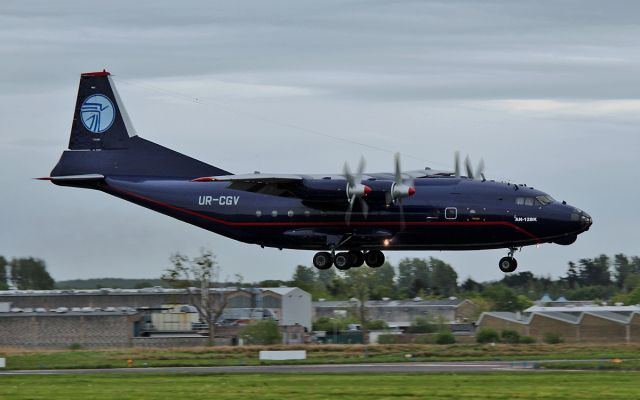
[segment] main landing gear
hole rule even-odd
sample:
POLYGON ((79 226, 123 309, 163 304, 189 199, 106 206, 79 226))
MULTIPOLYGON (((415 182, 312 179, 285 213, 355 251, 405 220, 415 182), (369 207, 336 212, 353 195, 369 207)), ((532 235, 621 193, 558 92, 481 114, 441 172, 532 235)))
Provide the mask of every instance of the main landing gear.
POLYGON ((380 250, 371 250, 364 253, 361 251, 354 250, 347 252, 341 252, 337 253, 333 252, 319 252, 314 255, 313 262, 314 266, 322 271, 331 268, 334 264, 338 270, 346 271, 351 268, 360 267, 365 263, 372 268, 377 268, 383 265, 385 261, 385 256, 380 250))
POLYGON ((515 248, 510 248, 509 251, 508 256, 501 258, 499 262, 499 267, 502 272, 509 273, 513 272, 517 269, 517 265, 518 265, 517 261, 513 256, 513 255, 517 249, 515 248))

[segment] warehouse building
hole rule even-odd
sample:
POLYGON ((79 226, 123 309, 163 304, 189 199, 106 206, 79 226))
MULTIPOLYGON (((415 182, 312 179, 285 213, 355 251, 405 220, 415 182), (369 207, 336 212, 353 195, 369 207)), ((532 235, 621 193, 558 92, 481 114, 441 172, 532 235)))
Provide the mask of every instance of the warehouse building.
POLYGON ((477 323, 478 329, 491 328, 499 331, 504 330, 514 330, 522 335, 531 336, 542 341, 547 334, 557 334, 566 342, 601 342, 640 343, 640 306, 594 306, 550 307, 534 306, 521 313, 503 312, 489 312, 483 313, 477 323))
MULTIPOLYGON (((200 321, 196 310, 191 304, 199 299, 199 294, 194 295, 185 289, 152 288, 136 290, 105 289, 72 291, 0 291, 0 346, 49 347, 62 347, 77 345, 88 347, 159 346, 199 345, 206 343, 206 324, 200 321)), ((311 295, 298 288, 257 288, 245 289, 227 288, 222 290, 226 293, 227 305, 218 324, 216 341, 227 344, 237 344, 242 325, 270 317, 279 323, 284 343, 304 343, 306 332, 311 330, 311 295)))
MULTIPOLYGON (((426 317, 436 321, 440 320, 448 324, 464 324, 475 320, 478 315, 478 308, 472 301, 453 297, 445 300, 423 300, 419 298, 412 300, 392 300, 388 299, 367 301, 365 305, 370 320, 383 320, 390 326, 401 328, 408 328, 417 317, 426 317)), ((355 299, 351 301, 317 301, 313 303, 314 319, 322 317, 331 317, 354 314, 359 302, 355 299)))

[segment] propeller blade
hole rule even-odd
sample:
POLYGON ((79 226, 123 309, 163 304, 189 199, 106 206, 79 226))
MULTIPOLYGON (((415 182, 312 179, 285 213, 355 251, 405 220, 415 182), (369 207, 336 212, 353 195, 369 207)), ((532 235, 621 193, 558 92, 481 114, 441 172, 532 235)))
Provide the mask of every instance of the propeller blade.
POLYGON ((364 157, 361 156, 356 173, 355 178, 356 183, 360 183, 362 179, 362 177, 366 164, 364 157))
POLYGON ((355 181, 353 176, 347 163, 345 162, 343 169, 343 174, 345 177, 347 181, 349 186, 352 187, 354 186, 356 182, 355 181))
POLYGON ((401 199, 398 199, 398 205, 400 213, 400 220, 401 224, 400 226, 403 231, 406 225, 405 222, 405 218, 403 204, 401 199))
POLYGON ((459 151, 456 151, 454 155, 454 160, 455 176, 456 178, 460 178, 460 155, 459 151))
POLYGON ((347 225, 350 225, 350 222, 354 204, 357 196, 355 195, 353 195, 350 199, 348 208, 345 215, 345 221, 347 225))
POLYGON ((465 159, 465 165, 467 176, 468 178, 473 179, 474 179, 474 175, 472 167, 471 162, 468 156, 465 159))
POLYGON ((477 167, 475 175, 476 178, 481 178, 484 180, 485 180, 484 175, 484 170, 485 166, 484 161, 485 160, 481 159, 477 167))
POLYGON ((362 210, 363 217, 366 219, 368 215, 369 207, 365 200, 361 198, 360 199, 360 203, 362 210))
POLYGON ((402 175, 400 161, 400 153, 395 153, 394 158, 395 167, 394 176, 394 181, 397 185, 402 183, 402 175))

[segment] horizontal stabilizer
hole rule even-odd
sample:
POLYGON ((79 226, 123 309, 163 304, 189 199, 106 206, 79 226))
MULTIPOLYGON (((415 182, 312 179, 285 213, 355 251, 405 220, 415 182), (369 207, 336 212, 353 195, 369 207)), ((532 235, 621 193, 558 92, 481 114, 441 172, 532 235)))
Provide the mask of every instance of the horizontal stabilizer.
POLYGON ((54 182, 75 181, 85 181, 100 180, 104 179, 104 176, 99 174, 86 174, 82 175, 56 176, 36 178, 33 179, 40 180, 46 180, 54 182))

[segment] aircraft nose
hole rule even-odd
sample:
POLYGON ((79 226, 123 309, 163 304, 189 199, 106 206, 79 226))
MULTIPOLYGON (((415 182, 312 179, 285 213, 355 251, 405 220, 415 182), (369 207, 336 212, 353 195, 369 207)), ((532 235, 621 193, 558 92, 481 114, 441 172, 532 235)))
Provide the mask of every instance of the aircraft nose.
POLYGON ((583 231, 588 231, 593 222, 591 216, 587 213, 581 210, 576 208, 572 208, 571 216, 571 220, 583 231))
POLYGON ((593 222, 593 221, 590 215, 583 211, 580 216, 580 222, 582 227, 585 231, 589 229, 593 222))

